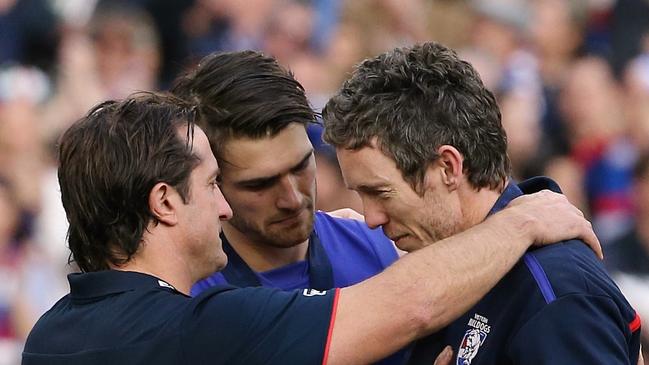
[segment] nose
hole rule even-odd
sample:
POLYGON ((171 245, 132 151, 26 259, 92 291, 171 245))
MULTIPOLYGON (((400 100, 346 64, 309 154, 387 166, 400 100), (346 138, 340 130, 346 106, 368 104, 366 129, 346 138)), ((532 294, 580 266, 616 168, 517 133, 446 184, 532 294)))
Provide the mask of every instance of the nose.
POLYGON ((280 191, 276 202, 277 208, 291 210, 296 210, 301 208, 303 204, 303 197, 299 189, 298 182, 294 176, 289 175, 281 178, 279 186, 280 191))
POLYGON ((389 220, 388 216, 379 204, 373 202, 369 199, 366 198, 362 199, 363 209, 364 218, 366 223, 370 228, 374 229, 386 224, 389 220))
POLYGON ((219 219, 223 222, 232 218, 233 213, 229 204, 225 198, 223 194, 219 188, 217 188, 216 198, 217 204, 217 210, 219 215, 219 219))

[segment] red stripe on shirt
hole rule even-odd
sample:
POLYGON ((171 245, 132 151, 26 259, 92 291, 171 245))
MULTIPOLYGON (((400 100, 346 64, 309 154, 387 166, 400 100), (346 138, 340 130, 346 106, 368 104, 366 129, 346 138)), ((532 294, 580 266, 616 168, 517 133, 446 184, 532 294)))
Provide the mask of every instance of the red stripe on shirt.
POLYGON ((629 327, 632 333, 633 332, 634 332, 641 328, 641 321, 640 317, 636 312, 635 318, 629 323, 629 327))
POLYGON ((333 303, 331 316, 329 328, 327 338, 322 364, 325 365, 327 364, 329 352, 332 336, 335 320, 337 312, 337 308, 340 291, 337 287, 335 290, 333 303))

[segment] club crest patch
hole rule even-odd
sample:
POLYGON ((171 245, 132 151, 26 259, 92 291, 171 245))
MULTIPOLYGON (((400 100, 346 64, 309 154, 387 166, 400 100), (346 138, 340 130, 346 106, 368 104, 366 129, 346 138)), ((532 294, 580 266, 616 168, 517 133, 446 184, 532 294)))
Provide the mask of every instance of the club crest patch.
POLYGON ((471 327, 466 331, 458 350, 456 365, 470 365, 477 354, 481 346, 484 342, 490 331, 490 325, 488 325, 488 319, 478 314, 474 314, 474 318, 469 319, 467 326, 471 327))

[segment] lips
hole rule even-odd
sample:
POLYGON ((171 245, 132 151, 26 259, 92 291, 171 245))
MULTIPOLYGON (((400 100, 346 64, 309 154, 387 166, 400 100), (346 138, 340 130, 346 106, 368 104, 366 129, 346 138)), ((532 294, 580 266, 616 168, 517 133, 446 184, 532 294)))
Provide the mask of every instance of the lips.
POLYGON ((287 216, 281 218, 273 222, 275 224, 279 224, 295 220, 300 217, 300 215, 306 210, 302 209, 297 212, 297 213, 287 216))

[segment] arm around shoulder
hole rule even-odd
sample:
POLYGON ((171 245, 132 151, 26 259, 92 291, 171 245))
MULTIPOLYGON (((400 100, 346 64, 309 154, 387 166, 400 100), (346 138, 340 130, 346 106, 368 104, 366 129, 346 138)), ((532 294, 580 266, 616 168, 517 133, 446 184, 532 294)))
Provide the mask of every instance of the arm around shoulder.
POLYGON ((364 364, 381 359, 417 339, 444 327, 470 308, 496 284, 515 264, 532 243, 545 244, 577 237, 585 238, 594 237, 589 223, 583 218, 583 214, 559 194, 546 192, 526 196, 501 212, 493 215, 484 222, 456 235, 434 243, 418 251, 407 255, 378 275, 359 284, 341 290, 335 322, 330 340, 329 364, 364 364), (552 214, 534 215, 540 209, 552 209, 552 214))

